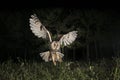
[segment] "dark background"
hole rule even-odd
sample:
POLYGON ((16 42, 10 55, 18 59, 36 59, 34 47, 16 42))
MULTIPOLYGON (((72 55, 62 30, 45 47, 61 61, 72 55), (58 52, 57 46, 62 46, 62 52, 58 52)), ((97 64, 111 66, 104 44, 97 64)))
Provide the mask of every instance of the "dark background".
POLYGON ((120 31, 120 13, 117 3, 115 6, 114 2, 112 5, 108 3, 99 4, 93 3, 89 3, 89 2, 85 4, 70 1, 69 3, 55 0, 57 1, 55 3, 55 1, 48 3, 50 2, 41 1, 43 2, 37 4, 33 2, 25 6, 25 8, 16 4, 11 7, 8 6, 6 9, 5 7, 0 10, 0 60, 3 61, 8 59, 12 59, 16 60, 19 58, 27 60, 41 60, 41 58, 38 53, 48 50, 47 40, 39 39, 32 33, 30 29, 29 22, 30 15, 36 13, 39 18, 41 21, 52 34, 53 38, 53 39, 57 36, 54 34, 64 34, 70 31, 77 30, 78 30, 78 36, 75 42, 69 46, 62 49, 65 55, 64 58, 66 60, 94 60, 98 59, 105 58, 119 57, 120 51, 120 35, 119 37, 120 31))

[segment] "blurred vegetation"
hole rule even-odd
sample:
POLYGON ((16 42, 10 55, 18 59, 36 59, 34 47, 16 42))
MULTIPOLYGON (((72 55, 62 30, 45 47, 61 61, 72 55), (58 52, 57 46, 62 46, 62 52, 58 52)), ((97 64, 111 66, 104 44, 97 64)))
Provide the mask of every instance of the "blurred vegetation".
POLYGON ((15 63, 14 61, 10 60, 7 61, 0 64, 0 80, 120 80, 120 58, 114 58, 110 60, 106 59, 98 60, 90 62, 82 61, 77 61, 71 62, 73 61, 68 61, 56 64, 58 65, 56 66, 54 66, 52 62, 47 63, 43 63, 34 61, 30 62, 28 61, 22 60, 18 58, 18 61, 20 62, 15 63))

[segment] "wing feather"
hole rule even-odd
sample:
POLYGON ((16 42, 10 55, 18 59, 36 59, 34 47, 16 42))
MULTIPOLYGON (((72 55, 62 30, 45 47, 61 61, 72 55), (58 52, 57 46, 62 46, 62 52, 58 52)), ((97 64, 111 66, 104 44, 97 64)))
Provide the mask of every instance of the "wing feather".
POLYGON ((49 38, 50 42, 52 42, 51 36, 49 32, 45 27, 46 26, 42 25, 41 21, 40 21, 36 15, 37 14, 33 14, 33 16, 32 14, 30 20, 29 18, 30 28, 36 37, 37 35, 38 38, 42 38, 45 39, 49 38))
POLYGON ((72 31, 62 36, 59 41, 60 43, 60 44, 65 46, 69 45, 74 42, 77 37, 77 31, 72 31))

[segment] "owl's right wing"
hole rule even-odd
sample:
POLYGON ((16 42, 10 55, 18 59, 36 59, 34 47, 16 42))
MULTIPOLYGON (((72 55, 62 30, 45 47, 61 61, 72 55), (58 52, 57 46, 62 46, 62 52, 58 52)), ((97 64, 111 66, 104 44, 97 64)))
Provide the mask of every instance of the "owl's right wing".
POLYGON ((36 14, 31 15, 31 18, 29 19, 30 27, 31 31, 32 29, 32 33, 35 33, 33 34, 39 38, 41 38, 45 39, 49 38, 49 39, 51 43, 52 41, 50 33, 41 22, 38 18, 36 14))
POLYGON ((60 39, 59 41, 61 45, 67 46, 73 43, 77 37, 77 32, 79 31, 72 31, 68 33, 63 35, 60 39))

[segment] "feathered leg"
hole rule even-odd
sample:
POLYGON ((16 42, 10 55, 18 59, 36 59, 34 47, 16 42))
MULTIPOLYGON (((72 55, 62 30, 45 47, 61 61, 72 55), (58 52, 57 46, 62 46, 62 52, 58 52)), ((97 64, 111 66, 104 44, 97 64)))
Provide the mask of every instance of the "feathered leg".
POLYGON ((54 65, 56 65, 56 61, 62 62, 62 57, 65 55, 59 52, 56 52, 52 54, 52 58, 54 65))
POLYGON ((56 66, 56 54, 54 53, 52 53, 52 60, 55 66, 56 66))

